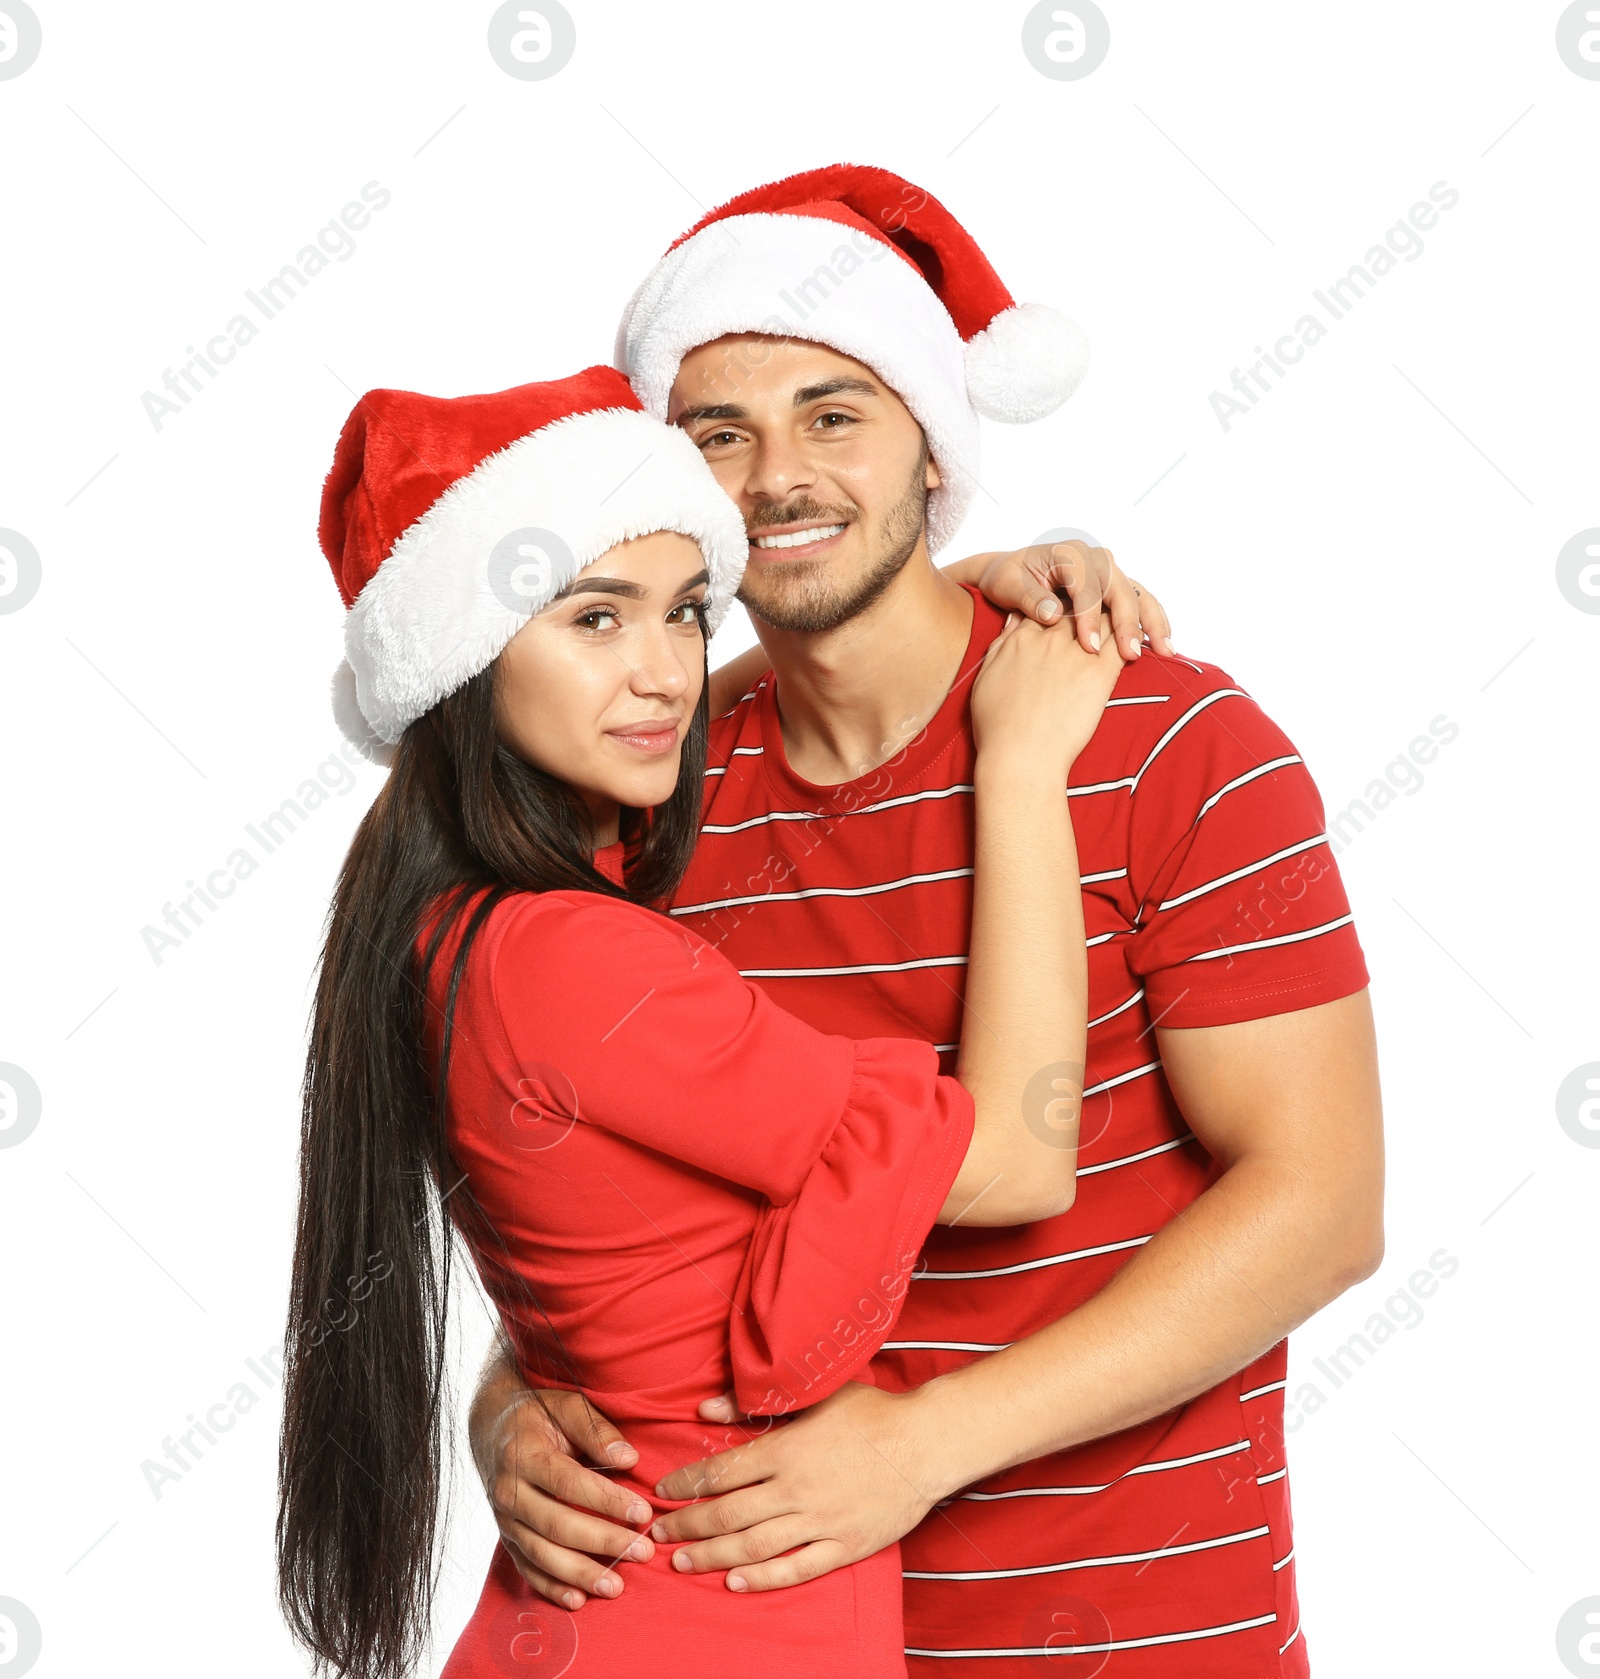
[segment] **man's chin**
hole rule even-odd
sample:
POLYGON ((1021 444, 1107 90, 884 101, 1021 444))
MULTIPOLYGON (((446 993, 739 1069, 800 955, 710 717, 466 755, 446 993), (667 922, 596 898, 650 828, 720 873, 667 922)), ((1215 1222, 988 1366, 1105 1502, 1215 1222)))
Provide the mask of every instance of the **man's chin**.
POLYGON ((783 562, 755 577, 749 569, 737 596, 754 618, 777 630, 804 633, 817 633, 837 627, 859 611, 862 588, 841 587, 837 579, 829 576, 828 561, 800 560, 783 562))

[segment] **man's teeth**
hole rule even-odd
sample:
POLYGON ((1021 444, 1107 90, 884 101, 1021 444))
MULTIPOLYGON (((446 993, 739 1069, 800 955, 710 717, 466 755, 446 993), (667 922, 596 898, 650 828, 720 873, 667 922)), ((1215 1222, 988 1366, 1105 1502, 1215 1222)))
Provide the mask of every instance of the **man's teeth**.
POLYGON ((807 544, 830 538, 839 534, 846 528, 842 523, 783 534, 754 538, 755 546, 761 549, 785 548, 807 544))

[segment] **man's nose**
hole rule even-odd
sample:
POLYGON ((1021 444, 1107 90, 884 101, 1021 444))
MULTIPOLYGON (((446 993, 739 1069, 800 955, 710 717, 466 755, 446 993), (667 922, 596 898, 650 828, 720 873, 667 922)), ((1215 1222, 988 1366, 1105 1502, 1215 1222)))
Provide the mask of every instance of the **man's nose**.
POLYGON ((815 467, 793 440, 786 436, 761 439, 755 452, 751 472, 745 486, 746 497, 754 501, 782 504, 800 491, 812 488, 817 478, 815 467))

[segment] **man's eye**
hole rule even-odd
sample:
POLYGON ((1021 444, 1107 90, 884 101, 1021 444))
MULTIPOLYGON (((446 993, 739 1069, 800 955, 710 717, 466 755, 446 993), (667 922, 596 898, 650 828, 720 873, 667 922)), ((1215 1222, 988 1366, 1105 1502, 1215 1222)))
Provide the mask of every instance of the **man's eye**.
POLYGON ((853 416, 837 412, 830 412, 819 416, 813 424, 822 429, 839 429, 843 426, 853 422, 853 416))
POLYGON ((721 431, 705 435, 700 441, 700 447, 719 447, 732 445, 738 441, 738 434, 728 431, 721 431))

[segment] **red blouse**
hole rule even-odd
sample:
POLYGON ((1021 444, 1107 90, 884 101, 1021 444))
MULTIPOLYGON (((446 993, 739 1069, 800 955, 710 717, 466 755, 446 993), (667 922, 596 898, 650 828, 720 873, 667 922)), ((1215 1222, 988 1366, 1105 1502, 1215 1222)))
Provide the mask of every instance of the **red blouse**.
MULTIPOLYGON (((595 893, 519 894, 496 907, 477 940, 459 991, 450 1071, 449 1124, 453 1154, 504 1249, 474 1255, 530 1380, 582 1389, 640 1450, 640 1464, 617 1477, 659 1511, 653 1485, 674 1468, 750 1436, 699 1422, 697 1404, 732 1387, 747 1414, 779 1418, 859 1379, 896 1319, 916 1256, 955 1177, 971 1136, 972 1102, 923 1041, 825 1035, 783 1011, 696 934, 655 913, 595 893)), ((729 1594, 722 1575, 679 1576, 661 1545, 650 1564, 626 1564, 622 1597, 576 1617, 532 1596, 499 1548, 481 1600, 446 1669, 448 1679, 504 1674, 639 1675, 670 1657, 698 1677, 904 1674, 898 1548, 799 1588, 768 1594, 729 1594)), ((447 985, 452 936, 429 978, 436 1015, 447 985)))

